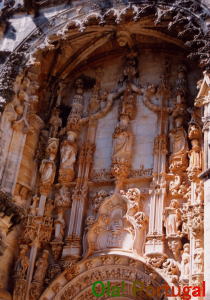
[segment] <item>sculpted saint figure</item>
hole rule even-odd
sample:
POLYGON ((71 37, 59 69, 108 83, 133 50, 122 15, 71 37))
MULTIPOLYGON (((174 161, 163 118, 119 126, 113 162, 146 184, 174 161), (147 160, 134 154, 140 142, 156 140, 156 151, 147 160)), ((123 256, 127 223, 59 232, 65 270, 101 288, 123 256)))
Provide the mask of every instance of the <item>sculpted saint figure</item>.
POLYGON ((44 250, 41 257, 37 260, 36 265, 36 269, 33 280, 37 282, 43 282, 43 280, 44 280, 48 265, 48 260, 49 252, 48 250, 44 250))
POLYGON ((32 216, 36 216, 37 212, 37 208, 38 210, 37 206, 39 199, 39 198, 36 194, 34 197, 33 195, 32 201, 33 201, 31 206, 30 207, 30 213, 32 216))
POLYGON ((68 182, 73 180, 74 176, 74 166, 76 159, 77 150, 77 146, 76 141, 77 135, 75 132, 71 131, 70 130, 67 134, 67 139, 62 143, 61 150, 60 155, 61 153, 61 161, 59 173, 59 181, 62 183, 68 183, 68 182))
POLYGON ((176 154, 176 155, 180 153, 180 154, 187 150, 188 150, 187 137, 187 135, 183 127, 182 128, 183 118, 180 116, 178 116, 175 120, 175 129, 171 130, 170 136, 172 152, 172 155, 176 154))
POLYGON ((183 116, 178 115, 175 119, 175 127, 170 133, 171 152, 170 161, 170 170, 173 171, 179 169, 186 169, 188 162, 187 158, 188 146, 187 139, 187 135, 182 125, 183 121, 183 116))
POLYGON ((190 266, 190 245, 191 244, 188 243, 184 244, 183 248, 184 250, 182 255, 181 268, 181 279, 185 280, 189 278, 190 266))
POLYGON ((195 139, 192 139, 191 142, 192 146, 192 150, 188 151, 189 159, 189 167, 186 169, 189 171, 197 171, 201 170, 202 166, 202 154, 200 145, 199 140, 195 139))
POLYGON ((84 87, 84 83, 82 78, 77 78, 75 82, 75 95, 72 102, 72 108, 71 112, 69 116, 70 119, 73 113, 81 117, 83 110, 83 99, 84 87))
POLYGON ((50 132, 50 137, 56 138, 55 137, 57 136, 58 130, 62 125, 62 121, 60 117, 59 118, 59 113, 60 113, 58 109, 56 108, 55 108, 52 113, 52 115, 50 119, 49 124, 51 125, 50 132))
POLYGON ((165 221, 166 233, 167 237, 174 236, 176 236, 180 234, 179 227, 181 223, 181 213, 179 207, 180 207, 178 201, 174 199, 172 199, 169 207, 165 208, 165 221))
POLYGON ((146 220, 146 216, 145 215, 142 211, 142 208, 140 204, 140 190, 137 188, 131 188, 127 191, 126 195, 128 206, 127 214, 126 214, 128 219, 132 224, 138 228, 141 228, 143 224, 146 220))
POLYGON ((128 128, 128 124, 129 120, 128 116, 124 115, 120 116, 120 121, 114 132, 113 137, 113 163, 129 163, 131 158, 131 153, 133 141, 133 136, 131 132, 128 128))
POLYGON ((42 162, 39 170, 41 175, 40 182, 41 186, 44 187, 44 186, 49 187, 52 183, 53 185, 55 175, 56 167, 54 161, 57 153, 58 145, 58 140, 54 138, 51 138, 48 143, 48 146, 46 151, 49 157, 49 158, 42 160, 42 162))
POLYGON ((28 247, 27 245, 21 245, 20 248, 21 248, 19 258, 17 261, 15 269, 16 271, 16 275, 18 278, 19 279, 24 279, 29 266, 29 259, 27 255, 28 247))
POLYGON ((64 216, 64 210, 61 206, 59 209, 58 207, 57 219, 56 217, 55 224, 55 240, 60 241, 62 241, 64 236, 65 223, 64 216))

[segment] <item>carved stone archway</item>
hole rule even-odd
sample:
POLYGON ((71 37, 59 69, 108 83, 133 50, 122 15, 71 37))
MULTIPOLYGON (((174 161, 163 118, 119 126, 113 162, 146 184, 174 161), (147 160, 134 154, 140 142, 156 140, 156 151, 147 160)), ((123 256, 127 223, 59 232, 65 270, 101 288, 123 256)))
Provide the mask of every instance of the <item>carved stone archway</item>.
POLYGON ((84 299, 95 300, 99 297, 94 296, 92 289, 94 283, 99 281, 104 283, 105 288, 103 293, 99 283, 99 290, 95 289, 99 296, 100 292, 101 294, 100 300, 123 299, 127 300, 138 299, 150 300, 155 296, 154 292, 159 287, 160 289, 160 298, 164 293, 164 287, 162 290, 160 287, 165 285, 172 286, 173 284, 166 281, 159 272, 147 264, 144 260, 140 260, 131 255, 128 256, 122 253, 112 251, 109 255, 109 253, 98 256, 93 256, 78 263, 65 271, 53 281, 49 287, 45 290, 40 299, 41 300, 48 300, 52 299, 59 300, 65 300, 69 299, 80 300, 84 299), (112 286, 118 286, 120 290, 112 290, 112 286), (108 288, 108 282, 110 282, 110 287, 108 288), (152 293, 150 289, 154 290, 152 293))
MULTIPOLYGON (((34 140, 39 138, 39 129, 43 126, 42 121, 49 125, 49 119, 53 106, 59 106, 59 92, 62 92, 62 84, 64 80, 76 77, 76 73, 96 59, 94 53, 108 43, 114 43, 113 52, 126 53, 128 48, 132 49, 133 44, 131 34, 153 38, 173 46, 178 52, 185 51, 186 55, 190 53, 200 56, 203 66, 209 69, 209 54, 205 47, 208 43, 206 33, 201 23, 200 11, 206 11, 205 7, 189 10, 184 6, 182 13, 178 14, 183 1, 177 1, 172 5, 166 5, 166 1, 157 1, 155 8, 153 1, 137 1, 138 4, 114 6, 102 11, 98 8, 89 10, 88 15, 85 5, 68 9, 56 17, 50 18, 48 24, 43 24, 31 32, 9 57, 5 64, 0 77, 0 88, 1 94, 0 103, 2 107, 15 97, 25 104, 25 109, 17 123, 23 125, 23 130, 28 126, 27 113, 31 113, 34 117, 29 123, 35 127, 40 123, 40 128, 36 128, 34 140), (46 61, 45 56, 51 57, 53 62, 41 78, 42 69, 46 61), (75 44, 75 48, 68 47, 70 43, 75 44), (186 43, 192 46, 190 50, 186 48, 186 43), (200 39, 202 39, 202 45, 198 47, 200 39), (183 17, 187 23, 182 24, 183 17)), ((131 285, 133 280, 144 280, 145 285, 159 286, 170 280, 170 274, 160 269, 165 256, 161 257, 158 251, 155 261, 149 260, 157 269, 148 266, 141 256, 144 253, 140 253, 138 258, 121 249, 122 254, 107 252, 108 255, 92 256, 70 266, 73 257, 66 255, 54 260, 54 267, 65 270, 49 286, 41 296, 41 300, 52 299, 92 299, 91 286, 97 280, 117 282, 126 281, 131 285)), ((51 239, 53 235, 53 218, 44 215, 45 201, 47 196, 43 194, 38 216, 29 214, 28 221, 37 219, 49 221, 50 227, 42 231, 50 233, 43 242, 43 236, 37 234, 36 243, 28 250, 33 258, 30 262, 30 274, 28 282, 28 292, 31 282, 36 263, 45 259, 36 252, 45 247, 57 246, 51 239)), ((156 191, 158 196, 158 202, 162 201, 166 191, 165 178, 165 171, 161 171, 162 180, 160 186, 158 181, 157 190, 154 184, 154 203, 156 203, 156 191), (164 193, 159 193, 159 187, 164 193)), ((85 203, 87 196, 86 176, 82 187, 79 182, 78 196, 75 192, 74 202, 77 203, 77 197, 85 203)), ((73 235, 78 243, 78 253, 81 248, 82 224, 86 215, 78 208, 81 213, 79 217, 79 235, 73 235)), ((8 192, 13 193, 18 180, 13 174, 19 172, 19 167, 15 166, 10 179, 11 186, 6 186, 8 192)), ((160 153, 160 144, 163 149, 161 158, 164 162, 167 151, 164 142, 165 136, 158 135, 156 141, 160 153)), ((149 92, 153 93, 148 89, 144 96, 144 101, 151 110, 158 112, 158 108, 149 101, 149 92)), ((92 158, 95 145, 91 143, 89 147, 83 149, 91 159, 86 163, 88 172, 90 167, 89 162, 92 158)), ((158 240, 151 235, 147 245, 149 249, 153 247, 159 250, 158 240)), ((157 217, 157 223, 161 231, 157 237, 164 236, 161 217, 157 217)), ((23 237, 23 243, 31 245, 34 239, 29 234, 28 238, 23 237)), ((95 120, 96 116, 83 117, 83 124, 95 120)), ((118 299, 135 299, 131 293, 118 299)), ((110 102, 108 98, 106 112, 111 109, 113 97, 110 102)), ((172 248, 171 256, 177 257, 177 250, 172 248)), ((21 132, 21 139, 26 139, 26 130, 21 132)), ((176 270, 175 278, 179 272, 177 265, 170 267, 176 270)), ((173 259, 169 258, 166 265, 174 264, 173 259)), ((141 298, 151 300, 142 291, 141 298)), ((64 243, 63 232, 61 238, 61 249, 64 243)), ((96 118, 104 117, 100 110, 96 118)), ((113 297, 107 295, 104 299, 111 300, 113 297)), ((30 289, 36 288, 36 280, 30 289)), ((49 190, 46 194, 54 187, 52 182, 52 186, 48 186, 49 190)), ((10 181, 5 174, 5 183, 10 181)), ((104 53, 100 52, 98 56, 98 60, 104 53)), ((54 138, 54 143, 58 143, 58 139, 54 138)), ((72 209, 72 216, 77 215, 72 209)), ((62 220, 56 219, 57 224, 62 220)), ((23 151, 22 144, 19 150, 23 151)), ((36 226, 33 231, 36 235, 36 226)), ((44 250, 46 255, 49 250, 44 250)), ((160 159, 159 153, 156 159, 160 159)), ((163 248, 159 251, 163 254, 163 248)), ((44 283, 44 277, 40 286, 44 283)), ((171 210, 170 206, 167 210, 171 210)))

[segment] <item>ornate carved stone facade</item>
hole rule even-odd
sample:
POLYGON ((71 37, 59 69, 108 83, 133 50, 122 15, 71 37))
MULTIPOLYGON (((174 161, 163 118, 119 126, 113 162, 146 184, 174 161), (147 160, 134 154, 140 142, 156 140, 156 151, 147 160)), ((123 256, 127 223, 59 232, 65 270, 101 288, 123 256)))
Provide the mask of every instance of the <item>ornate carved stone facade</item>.
MULTIPOLYGON (((135 297, 132 292, 132 282, 139 280, 146 286, 158 287, 166 283, 172 288, 180 286, 196 286, 205 280, 207 297, 210 297, 210 223, 209 219, 210 163, 210 137, 209 132, 210 104, 210 81, 209 34, 210 4, 197 1, 124 1, 5 1, 1 4, 0 27, 0 104, 1 108, 0 125, 0 299, 28 300, 33 299, 97 299, 92 292, 91 285, 96 281, 110 281, 112 286, 127 281, 127 288, 123 299, 153 299, 144 289, 135 297)), ((167 299, 163 292, 160 299, 167 299)))

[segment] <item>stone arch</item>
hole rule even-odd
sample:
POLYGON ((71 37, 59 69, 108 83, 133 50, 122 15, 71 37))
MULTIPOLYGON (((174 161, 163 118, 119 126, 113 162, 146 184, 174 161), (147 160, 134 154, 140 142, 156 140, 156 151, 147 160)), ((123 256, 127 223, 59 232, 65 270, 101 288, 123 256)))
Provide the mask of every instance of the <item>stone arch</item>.
MULTIPOLYGON (((2 68, 2 72, 0 77, 1 91, 1 108, 14 97, 14 83, 17 75, 21 73, 25 75, 32 69, 37 69, 41 53, 51 52, 56 49, 61 41, 71 39, 76 34, 79 38, 87 36, 89 28, 93 35, 101 31, 102 35, 101 38, 91 41, 97 49, 104 40, 103 32, 111 37, 120 26, 131 21, 137 24, 139 34, 151 36, 167 41, 187 50, 188 54, 194 57, 200 57, 201 63, 205 68, 209 69, 208 36, 208 32, 207 23, 205 23, 209 15, 209 9, 204 5, 199 2, 195 4, 193 0, 185 3, 178 0, 173 3, 166 1, 159 1, 155 4, 151 1, 134 1, 128 4, 122 3, 118 6, 111 5, 104 8, 98 2, 87 14, 87 8, 85 3, 78 7, 74 6, 63 11, 56 16, 51 18, 32 31, 15 49, 8 58, 2 68), (167 34, 158 29, 158 23, 167 30, 167 34), (152 20, 153 26, 143 26, 147 23, 148 18, 152 20), (178 38, 173 37, 175 32, 178 38), (32 53, 34 58, 30 60, 32 53)), ((66 63, 70 68, 69 73, 77 67, 74 60, 80 61, 84 60, 84 55, 77 54, 76 57, 74 52, 73 57, 69 57, 66 63)), ((66 64, 62 70, 55 75, 56 78, 60 77, 64 70, 66 71, 66 64)), ((88 48, 84 46, 83 51, 89 54, 88 48)))
MULTIPOLYGON (((58 276, 44 292, 39 300, 48 300, 53 299, 57 300, 78 299, 76 300, 87 299, 94 300, 98 298, 93 293, 93 284, 98 281, 102 281, 107 288, 107 282, 110 282, 110 291, 108 294, 101 289, 97 290, 97 284, 94 290, 97 294, 104 294, 99 298, 110 300, 119 296, 119 299, 139 299, 150 300, 154 298, 151 298, 158 295, 154 292, 159 287, 160 289, 160 297, 164 296, 164 288, 160 288, 162 286, 167 285, 171 287, 173 285, 168 278, 163 276, 160 272, 149 265, 146 262, 143 258, 137 258, 133 255, 113 251, 112 253, 109 253, 98 256, 93 256, 87 259, 82 260, 58 276), (120 286, 116 293, 112 286, 120 286), (123 280, 126 285, 122 284, 123 280)), ((103 286, 100 282, 99 286, 103 286)))
MULTIPOLYGON (((208 68, 208 54, 205 53, 207 39, 205 36, 205 29, 202 25, 200 14, 185 8, 182 16, 177 21, 175 16, 181 4, 169 6, 166 5, 166 9, 161 12, 161 5, 166 3, 164 1, 159 3, 157 12, 152 4, 145 5, 144 0, 138 5, 123 6, 118 8, 111 8, 102 13, 99 9, 93 10, 87 17, 84 6, 80 9, 76 8, 70 9, 59 16, 57 20, 54 18, 50 19, 49 26, 45 28, 45 34, 43 33, 44 23, 39 29, 34 30, 17 48, 8 59, 4 66, 1 79, 2 106, 6 103, 11 100, 14 95, 14 80, 16 87, 20 85, 21 78, 15 79, 18 75, 23 77, 28 77, 34 85, 28 95, 30 99, 36 101, 37 96, 40 104, 44 102, 45 91, 47 91, 52 84, 52 90, 57 88, 59 81, 65 80, 69 75, 75 76, 75 72, 84 65, 86 60, 91 61, 91 56, 95 50, 103 46, 107 42, 117 36, 118 32, 127 32, 127 29, 132 26, 132 32, 146 36, 150 36, 172 44, 181 49, 186 49, 185 44, 187 41, 193 45, 191 50, 194 54, 199 55, 200 51, 196 43, 199 43, 199 39, 203 40, 202 52, 205 56, 200 58, 205 61, 204 65, 208 68), (61 67, 54 71, 48 83, 47 79, 50 72, 49 69, 43 82, 39 78, 40 70, 44 63, 44 56, 49 54, 53 57, 59 47, 67 45, 66 40, 76 44, 83 40, 82 47, 78 47, 74 53, 70 49, 66 59, 63 63, 61 67), (151 16, 155 16, 155 13, 159 14, 155 21, 161 22, 161 19, 171 14, 171 23, 167 20, 164 28, 173 27, 180 23, 183 16, 189 15, 193 15, 193 21, 181 26, 182 30, 179 38, 175 38, 172 30, 171 34, 168 30, 167 33, 156 30, 151 16), (198 29, 193 26, 194 20, 199 28, 197 37, 194 42, 192 37, 198 29), (184 36, 189 28, 192 32, 189 38, 184 36), (149 25, 152 27, 146 29, 149 25)), ((66 271, 60 276, 61 280, 66 281, 66 275, 69 280, 79 279, 75 265, 75 273, 73 268, 66 271)), ((126 45, 132 48, 132 41, 125 35, 123 48, 126 52, 126 45)), ((54 281, 52 290, 46 290, 50 293, 59 288, 59 281, 54 281)), ((54 103, 50 101, 51 94, 47 99, 50 110, 54 103)), ((190 51, 184 50, 189 54, 190 51)), ((207 11, 203 7, 203 11, 207 11)), ((43 297, 46 297, 44 292, 43 297)))

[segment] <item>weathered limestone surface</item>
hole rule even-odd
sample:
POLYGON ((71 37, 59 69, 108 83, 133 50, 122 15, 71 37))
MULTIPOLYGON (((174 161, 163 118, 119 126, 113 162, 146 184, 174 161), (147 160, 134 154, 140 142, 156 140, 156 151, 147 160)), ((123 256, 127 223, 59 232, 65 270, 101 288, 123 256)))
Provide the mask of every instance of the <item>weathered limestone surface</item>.
MULTIPOLYGON (((198 1, 167 1, 164 6, 159 0, 154 6, 152 1, 60 1, 32 1, 4 2, 1 7, 0 24, 0 108, 0 265, 0 299, 44 299, 96 299, 91 290, 91 286, 96 280, 111 281, 112 286, 123 281, 129 282, 126 299, 133 299, 132 282, 137 279, 156 288, 164 283, 170 286, 196 286, 206 282, 206 298, 210 297, 210 237, 209 206, 210 176, 209 127, 210 107, 209 4, 206 0, 204 5, 198 1)), ((142 291, 136 297, 153 299, 142 291)))

